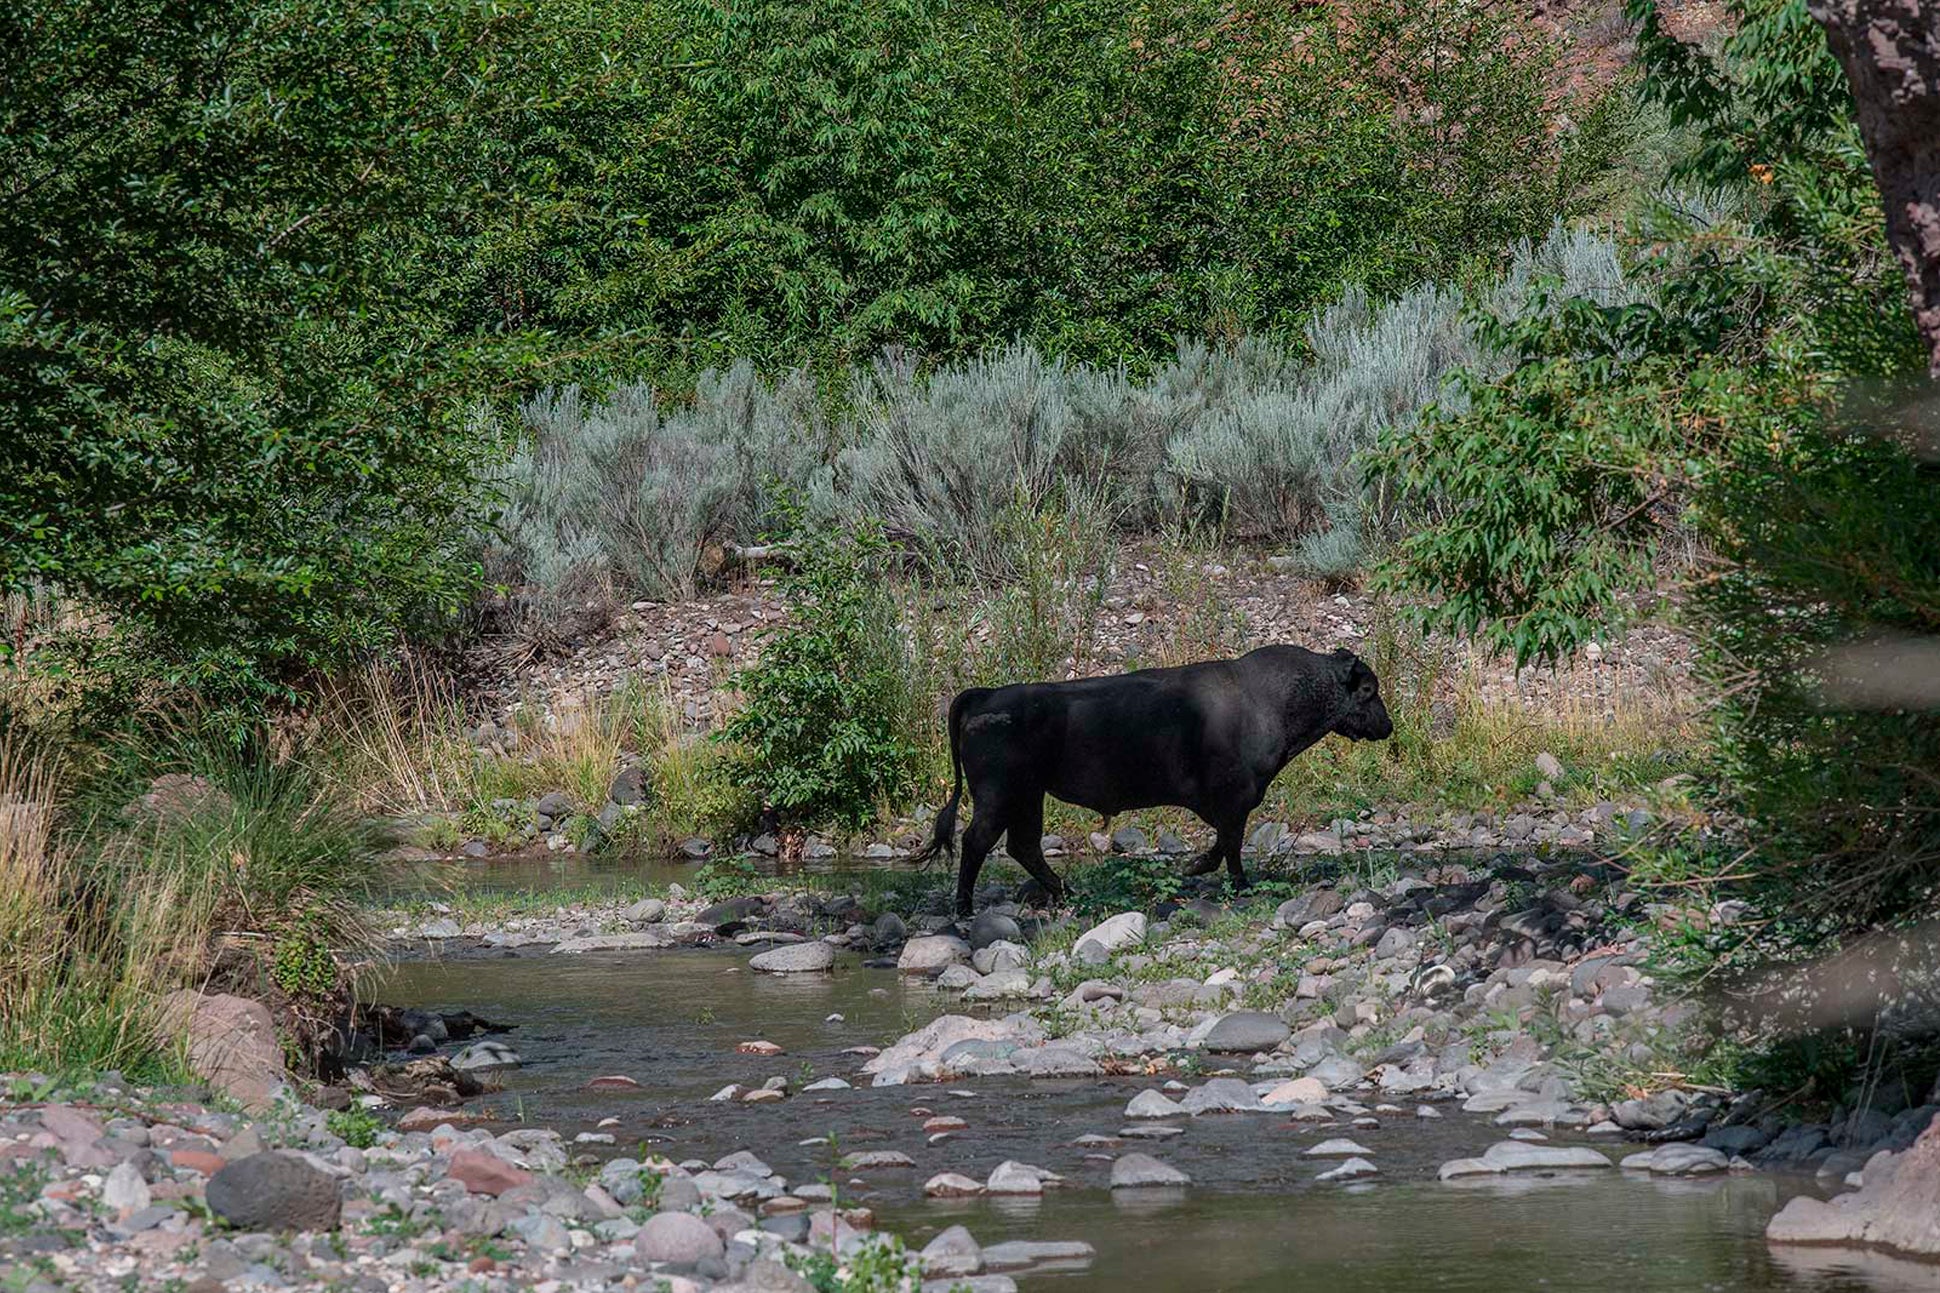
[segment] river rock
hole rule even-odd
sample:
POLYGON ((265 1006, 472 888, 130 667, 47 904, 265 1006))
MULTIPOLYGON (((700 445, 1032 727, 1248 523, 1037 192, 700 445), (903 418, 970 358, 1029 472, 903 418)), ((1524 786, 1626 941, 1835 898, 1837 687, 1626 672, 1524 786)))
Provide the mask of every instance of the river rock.
POLYGON ((997 940, 973 951, 971 961, 972 967, 980 974, 986 975, 1005 970, 1016 970, 1024 968, 1029 962, 1029 952, 1019 944, 1005 940, 997 940))
POLYGON ((1305 1151, 1305 1157, 1340 1157, 1363 1156, 1373 1152, 1350 1139, 1335 1138, 1319 1142, 1305 1151))
POLYGON ((634 924, 651 924, 660 922, 666 914, 666 904, 662 899, 649 897, 633 904, 623 912, 623 918, 634 924))
POLYGON ((956 1045, 971 1040, 1001 1042, 1019 1045, 1042 1040, 1042 1028, 1026 1018, 1014 1017, 999 1020, 981 1019, 963 1015, 944 1015, 898 1041, 863 1064, 862 1072, 876 1076, 875 1085, 895 1085, 918 1078, 934 1079, 941 1073, 937 1066, 943 1055, 956 1045))
POLYGON ((1124 1116, 1133 1119, 1164 1118, 1180 1115, 1185 1112, 1180 1105, 1157 1090, 1148 1089, 1140 1092, 1134 1096, 1125 1109, 1124 1116))
POLYGON ((1006 1160, 993 1169, 985 1183, 985 1193, 992 1195, 1037 1195, 1042 1193, 1046 1183, 1060 1180, 1058 1176, 1046 1169, 1012 1160, 1006 1160))
POLYGON ((119 1218, 125 1218, 150 1206, 151 1192, 139 1169, 132 1160, 123 1160, 109 1172, 101 1187, 101 1200, 104 1206, 119 1218))
POLYGON ((268 1151, 229 1163, 209 1178, 204 1191, 209 1209, 237 1228, 250 1231, 318 1231, 335 1229, 341 1216, 341 1197, 337 1180, 294 1154, 268 1151))
POLYGON ((823 972, 832 969, 836 960, 834 948, 825 942, 813 941, 780 946, 754 956, 749 962, 750 968, 760 972, 778 974, 823 972))
POLYGON ((1246 1082, 1233 1078, 1215 1078, 1187 1093, 1180 1103, 1181 1111, 1195 1116, 1206 1113, 1251 1112, 1263 1111, 1265 1107, 1261 1099, 1246 1082))
POLYGON ((936 975, 949 966, 968 963, 971 955, 970 945, 957 937, 947 935, 928 935, 908 940, 898 961, 897 968, 900 973, 926 975, 936 975))
POLYGON ((841 1162, 844 1169, 854 1171, 877 1169, 914 1167, 915 1163, 907 1154, 894 1150, 858 1151, 843 1157, 841 1162))
POLYGON ((1794 1244, 1845 1244, 1874 1246, 1926 1259, 1940 1254, 1940 1175, 1940 1121, 1930 1125, 1907 1151, 1896 1154, 1876 1154, 1866 1165, 1859 1190, 1824 1201, 1803 1194, 1791 1200, 1770 1222, 1765 1233, 1771 1242, 1794 1244))
POLYGON ((985 1246, 982 1251, 986 1270, 1017 1269, 1049 1263, 1067 1263, 1090 1262, 1095 1256, 1094 1246, 1082 1241, 1026 1241, 1016 1240, 985 1246))
POLYGON ((710 1258, 719 1258, 724 1252, 723 1240, 709 1223, 693 1213, 662 1211, 649 1218, 634 1237, 635 1252, 644 1261, 688 1265, 710 1258))
POLYGON ((1203 1049, 1216 1053, 1237 1053, 1248 1054, 1271 1050, 1289 1037, 1292 1029, 1278 1016, 1260 1011, 1238 1011, 1219 1018, 1201 1042, 1203 1049))
POLYGON ((1143 941, 1146 935, 1146 917, 1141 913, 1128 911, 1113 916, 1093 927, 1080 936, 1074 948, 1074 954, 1078 960, 1086 964, 1103 964, 1117 950, 1143 941))
POLYGON ((953 1225, 938 1234, 921 1250, 919 1257, 925 1274, 931 1276, 965 1276, 977 1274, 983 1267, 982 1249, 968 1229, 961 1225, 953 1225))
POLYGON ((1612 1119, 1625 1130, 1660 1130, 1681 1117, 1688 1101, 1683 1091, 1665 1090, 1643 1099, 1622 1101, 1611 1107, 1612 1119))
POLYGON ((1024 1048, 1013 1053, 1010 1058, 1017 1071, 1031 1077, 1044 1079, 1101 1076, 1103 1071, 1097 1063, 1073 1047, 1053 1044, 1040 1047, 1024 1048))
POLYGON ((926 1181, 924 1191, 927 1196, 940 1198, 971 1197, 984 1193, 984 1184, 959 1173, 945 1172, 936 1174, 926 1181))
POLYGON ((264 1110, 285 1078, 283 1055, 270 1012, 261 1002, 229 994, 202 995, 191 990, 180 990, 164 996, 156 1012, 155 1037, 166 1051, 182 1046, 189 1069, 212 1087, 252 1112, 264 1110))
POLYGON ((964 990, 964 1001, 986 1001, 1027 998, 1032 994, 1032 979, 1029 971, 1011 968, 992 971, 964 990))
POLYGON ((1146 1154, 1133 1152, 1121 1155, 1113 1161, 1110 1176, 1110 1188, 1114 1190, 1129 1188, 1162 1187, 1182 1187, 1190 1184, 1190 1177, 1184 1172, 1146 1154))
POLYGON ((534 1179, 532 1174, 490 1153, 467 1149, 452 1152, 447 1169, 448 1177, 461 1183, 469 1192, 497 1196, 509 1190, 530 1184, 534 1179))
POLYGON ((1379 1174, 1379 1168, 1367 1159, 1359 1157, 1350 1157, 1339 1165, 1318 1175, 1315 1179, 1319 1181, 1328 1181, 1356 1179, 1379 1174))
POLYGON ((461 1072, 478 1072, 504 1070, 519 1067, 521 1063, 520 1057, 508 1046, 498 1041, 487 1039, 466 1046, 451 1058, 451 1067, 461 1072))
POLYGON ((578 955, 592 952, 654 950, 670 947, 677 943, 673 927, 655 924, 644 930, 625 933, 585 935, 562 940, 552 947, 552 954, 565 955, 578 955))
POLYGON ((1630 1155, 1623 1159, 1621 1166, 1627 1170, 1641 1170, 1660 1175, 1700 1175, 1727 1171, 1729 1167, 1729 1158, 1717 1149, 1686 1143, 1671 1143, 1660 1146, 1651 1152, 1630 1155))
POLYGON ((1021 928, 1011 916, 985 909, 977 915, 972 922, 969 932, 969 942, 973 951, 979 951, 995 943, 1004 942, 1021 945, 1024 941, 1021 928))
POLYGON ((1439 1171, 1439 1180, 1448 1180, 1465 1176, 1488 1175, 1528 1170, 1552 1170, 1608 1168, 1614 1165, 1607 1157, 1588 1147, 1566 1147, 1503 1141, 1490 1147, 1481 1157, 1454 1160, 1443 1164, 1439 1171))
POLYGON ((1312 1067, 1306 1075, 1324 1084, 1330 1091, 1357 1085, 1366 1073, 1355 1060, 1336 1054, 1331 1054, 1312 1067))
POLYGON ((1326 1100, 1329 1092, 1323 1083, 1312 1077, 1300 1077, 1283 1082, 1261 1095, 1262 1104, 1269 1109, 1278 1110, 1302 1104, 1314 1104, 1326 1100))

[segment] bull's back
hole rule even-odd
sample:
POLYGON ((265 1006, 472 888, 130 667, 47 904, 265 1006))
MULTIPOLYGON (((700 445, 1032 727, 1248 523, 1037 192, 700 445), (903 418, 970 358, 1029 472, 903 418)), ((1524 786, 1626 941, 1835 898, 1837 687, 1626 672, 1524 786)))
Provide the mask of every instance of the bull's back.
POLYGON ((1194 807, 1205 798, 1208 780, 1229 774, 1219 757, 1221 729, 1237 722, 1235 684, 1220 664, 1149 670, 1111 677, 1017 685, 993 690, 979 700, 965 721, 966 748, 974 728, 980 735, 977 763, 1014 793, 1045 793, 1103 814, 1167 804, 1194 807))

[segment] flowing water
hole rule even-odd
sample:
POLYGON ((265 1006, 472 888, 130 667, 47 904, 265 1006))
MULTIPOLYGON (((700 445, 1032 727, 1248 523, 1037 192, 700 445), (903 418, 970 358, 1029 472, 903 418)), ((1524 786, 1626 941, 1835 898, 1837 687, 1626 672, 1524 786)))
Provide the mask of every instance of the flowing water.
POLYGON ((1657 1292, 1743 1289, 1889 1293, 1940 1289, 1940 1268, 1848 1251, 1768 1249, 1762 1226, 1784 1199, 1812 1184, 1764 1175, 1678 1182, 1607 1173, 1442 1184, 1433 1179, 1440 1161, 1480 1152, 1502 1132, 1450 1108, 1440 1121, 1390 1115, 1379 1130, 1324 1129, 1257 1114, 1177 1119, 1185 1133, 1160 1143, 1126 1140, 1191 1174, 1188 1191, 1108 1191, 1109 1153, 1071 1145, 1080 1134, 1118 1132, 1124 1103, 1151 1079, 975 1079, 961 1084, 803 1093, 766 1105, 707 1102, 725 1084, 854 1076, 861 1060, 843 1048, 885 1044, 952 1005, 929 987, 843 959, 834 975, 757 976, 730 950, 637 955, 529 956, 397 963, 377 993, 389 1004, 466 1009, 518 1026, 507 1039, 526 1061, 484 1105, 569 1135, 614 1117, 615 1154, 651 1149, 681 1161, 752 1149, 793 1183, 833 1177, 845 1201, 865 1204, 914 1245, 961 1221, 985 1244, 1005 1239, 1085 1239, 1098 1250, 1089 1265, 1022 1276, 1023 1288, 1151 1293, 1363 1293, 1414 1288, 1492 1293, 1531 1288, 1657 1292), (921 1185, 933 1173, 952 1169, 980 1179, 1007 1157, 1048 1167, 1069 1181, 1040 1200, 927 1200, 921 1185), (1313 1181, 1331 1163, 1302 1156, 1318 1140, 1346 1134, 1360 1142, 1383 1171, 1376 1183, 1342 1187, 1313 1181), (901 1149, 916 1168, 832 1174, 834 1154, 859 1149, 901 1149), (970 1125, 940 1145, 928 1144, 919 1110, 959 1115, 970 1125), (618 1072, 636 1079, 640 1090, 587 1092, 588 1079, 618 1072), (785 1048, 771 1058, 736 1053, 737 1042, 761 1038, 785 1048))

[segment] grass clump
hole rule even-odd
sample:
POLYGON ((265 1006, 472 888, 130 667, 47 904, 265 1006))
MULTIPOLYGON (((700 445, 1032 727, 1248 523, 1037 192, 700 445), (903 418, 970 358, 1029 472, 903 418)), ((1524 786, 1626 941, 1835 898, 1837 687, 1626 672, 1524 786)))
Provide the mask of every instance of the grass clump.
POLYGON ((0 736, 0 933, 11 953, 0 972, 0 1066, 73 1071, 104 1068, 147 1073, 169 1064, 169 1047, 151 1031, 157 1007, 166 993, 183 988, 237 992, 269 1003, 301 1055, 320 1061, 331 1021, 349 999, 349 965, 372 940, 364 909, 387 838, 369 819, 350 809, 311 766, 295 756, 275 757, 259 742, 241 748, 180 728, 118 739, 90 756, 51 748, 17 729, 0 736))

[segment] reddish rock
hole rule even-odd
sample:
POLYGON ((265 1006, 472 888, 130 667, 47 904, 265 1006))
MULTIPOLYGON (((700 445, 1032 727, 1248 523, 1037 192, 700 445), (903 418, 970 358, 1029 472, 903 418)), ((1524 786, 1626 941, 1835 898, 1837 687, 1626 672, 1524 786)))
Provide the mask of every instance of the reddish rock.
POLYGON ((1793 1199, 1768 1223, 1767 1238, 1773 1243, 1866 1245, 1920 1257, 1940 1256, 1940 1120, 1934 1121, 1905 1153, 1868 1163, 1860 1190, 1824 1201, 1803 1194, 1793 1199))
POLYGON ((185 1148, 170 1151, 170 1161, 174 1167, 192 1170, 206 1177, 211 1176, 226 1165, 226 1160, 217 1154, 201 1150, 185 1148))
POLYGON ((752 1040, 738 1044, 736 1049, 739 1053, 763 1056, 775 1056, 783 1054, 783 1048, 776 1044, 763 1040, 752 1040))
POLYGON ((594 1091, 607 1090, 640 1090, 640 1083, 628 1076, 621 1074, 596 1076, 586 1084, 586 1089, 594 1091))
POLYGON ((157 1015, 156 1039, 167 1048, 182 1044, 190 1068, 207 1083, 252 1112, 268 1108, 272 1089, 285 1079, 282 1051, 269 1010, 259 1002, 228 994, 206 996, 184 989, 164 997, 157 1015))
POLYGON ((62 1105, 51 1105, 40 1109, 40 1121, 43 1128, 63 1141, 76 1142, 90 1142, 100 1139, 104 1132, 100 1122, 85 1111, 62 1105))
POLYGON ((452 1154, 447 1175, 461 1182, 470 1192, 499 1196, 507 1191, 532 1182, 532 1174, 485 1152, 473 1150, 459 1150, 452 1154))
POLYGON ((458 1121, 450 1111, 424 1106, 419 1106, 408 1111, 400 1118, 396 1128, 403 1132, 428 1132, 441 1125, 458 1121))

